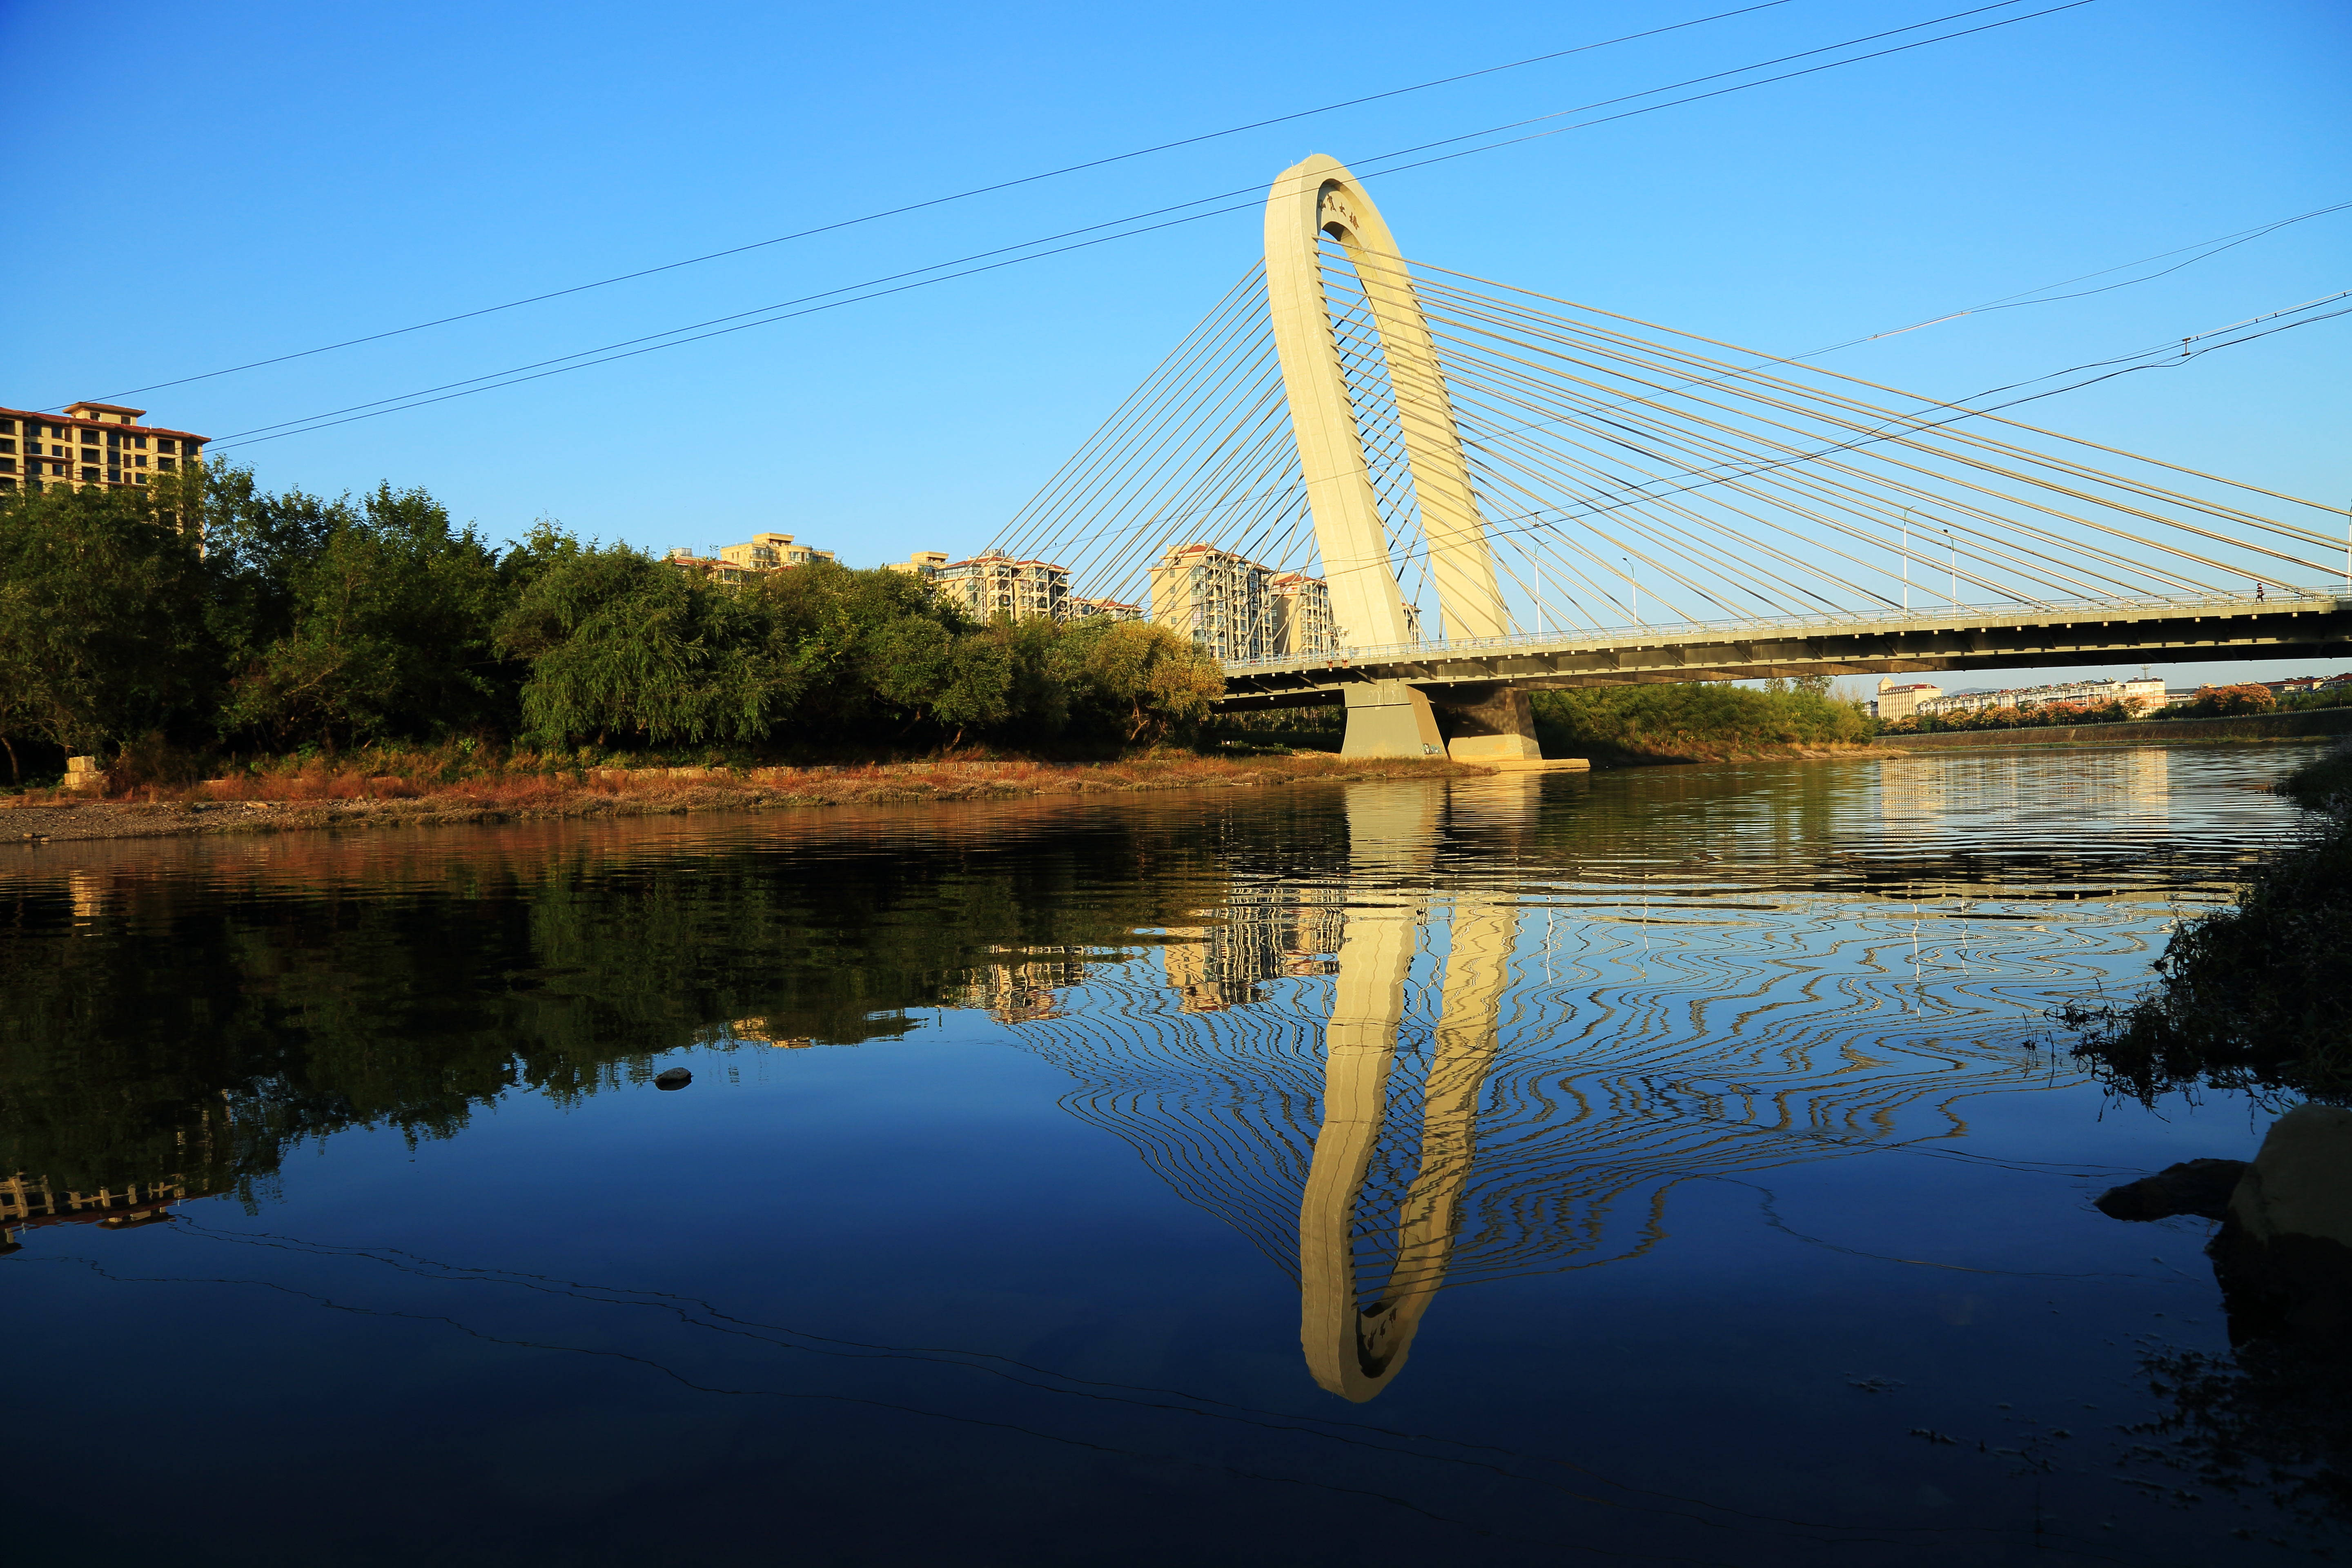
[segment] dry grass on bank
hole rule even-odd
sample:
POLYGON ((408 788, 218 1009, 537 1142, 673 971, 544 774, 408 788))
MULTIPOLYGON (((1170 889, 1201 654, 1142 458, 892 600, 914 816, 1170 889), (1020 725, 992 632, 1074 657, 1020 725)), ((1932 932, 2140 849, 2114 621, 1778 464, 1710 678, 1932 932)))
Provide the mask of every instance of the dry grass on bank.
POLYGON ((1229 759, 1165 749, 1107 763, 1062 763, 948 757, 911 763, 796 766, 706 766, 453 769, 439 753, 408 753, 412 765, 400 769, 401 754, 360 754, 336 762, 316 759, 192 783, 122 782, 103 796, 56 789, 26 791, 0 802, 0 838, 65 840, 327 827, 433 826, 551 818, 662 815, 700 811, 999 799, 1033 796, 1399 778, 1436 779, 1481 775, 1485 771, 1440 760, 1347 761, 1323 752, 1229 759))

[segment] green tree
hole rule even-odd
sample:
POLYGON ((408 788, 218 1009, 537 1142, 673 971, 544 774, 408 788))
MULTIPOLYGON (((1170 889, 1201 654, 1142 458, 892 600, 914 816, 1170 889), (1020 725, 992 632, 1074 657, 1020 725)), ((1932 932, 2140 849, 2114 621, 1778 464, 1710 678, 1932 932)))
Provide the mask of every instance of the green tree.
POLYGON ((762 742, 804 683, 802 673, 774 655, 767 606, 624 546, 557 552, 529 581, 497 629, 499 647, 530 665, 520 696, 524 737, 540 745, 562 750, 579 739, 653 742, 762 742))
POLYGON ((12 783, 22 782, 20 743, 28 742, 66 752, 92 752, 150 731, 193 736, 215 693, 210 673, 215 664, 205 622, 205 567, 193 537, 158 517, 155 491, 89 489, 17 491, 0 498, 0 750, 5 750, 12 783))
POLYGON ((233 575, 249 627, 223 716, 226 729, 263 734, 280 743, 308 739, 355 743, 391 735, 425 736, 500 721, 504 680, 492 637, 501 598, 495 555, 473 527, 453 528, 446 509, 421 489, 397 491, 385 483, 354 510, 348 502, 271 508, 286 519, 280 533, 251 547, 247 569, 233 575))

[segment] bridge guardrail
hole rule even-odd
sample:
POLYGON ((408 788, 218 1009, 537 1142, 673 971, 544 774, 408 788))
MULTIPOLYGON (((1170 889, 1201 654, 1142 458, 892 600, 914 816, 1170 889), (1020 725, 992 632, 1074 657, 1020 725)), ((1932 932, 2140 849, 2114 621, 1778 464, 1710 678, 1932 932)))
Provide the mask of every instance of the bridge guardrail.
POLYGON ((2138 611, 2228 608, 2265 614, 2283 606, 2352 604, 2352 596, 2328 589, 2284 586, 2262 598, 2244 593, 2015 602, 2011 605, 1963 605, 1947 610, 1868 615, 1825 612, 1789 617, 1740 617, 1702 622, 1640 625, 1576 633, 1525 632, 1496 637, 1349 647, 1325 654, 1228 661, 1223 667, 1228 673, 1298 671, 1392 662, 1421 661, 1489 653, 1591 650, 1628 645, 1655 646, 1663 642, 1721 640, 1727 636, 1879 627, 1916 629, 2030 619, 2084 619, 2138 611))

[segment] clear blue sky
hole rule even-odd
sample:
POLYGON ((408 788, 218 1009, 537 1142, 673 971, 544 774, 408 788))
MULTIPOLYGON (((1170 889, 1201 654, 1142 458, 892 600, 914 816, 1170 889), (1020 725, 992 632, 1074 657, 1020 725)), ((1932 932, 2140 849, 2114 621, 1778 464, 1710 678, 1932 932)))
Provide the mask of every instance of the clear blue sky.
MULTIPOLYGON (((1256 3, 1182 6, 222 5, 198 11, 132 2, 89 37, 48 7, 0 4, 0 57, 15 61, 0 119, 20 179, 0 268, 12 310, 0 401, 27 407, 104 396, 1170 140, 1700 16, 1738 4, 1457 5, 1352 9, 1256 3)), ((2336 0, 2099 0, 1976 37, 1390 177, 1375 192, 1409 254, 1778 353, 1812 349, 2352 198, 2352 10, 2336 0)), ((241 448, 266 485, 322 490, 423 484, 500 541, 548 515, 589 536, 701 548, 779 528, 860 564, 982 543, 1255 254, 1259 218, 1250 210, 520 386, 241 448)), ((1745 16, 1231 137, 360 347, 127 397, 158 422, 223 437, 1266 181, 1309 151, 1352 159, 1944 16, 1968 5, 1793 0, 1745 16)), ((2352 210, 2299 224, 2157 281, 2065 303, 1963 319, 1834 357, 1836 367, 1945 397, 2200 331, 2352 285, 2352 210)), ((2039 422, 2289 491, 2352 500, 2351 317, 2035 405, 2039 422)))

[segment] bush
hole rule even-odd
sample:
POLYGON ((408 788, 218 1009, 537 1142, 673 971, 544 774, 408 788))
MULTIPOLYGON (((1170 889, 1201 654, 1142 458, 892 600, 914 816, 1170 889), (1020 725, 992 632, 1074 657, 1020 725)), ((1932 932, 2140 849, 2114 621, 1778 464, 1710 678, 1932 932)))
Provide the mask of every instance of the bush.
POLYGON ((2112 1084, 2145 1100, 2200 1081, 2227 1089, 2270 1088, 2340 1100, 2352 1096, 2352 1009, 2345 1005, 2345 975, 2352 971, 2352 751, 2340 750, 2299 768, 2275 787, 2317 813, 2321 823, 2309 840, 2256 869, 2235 904, 2180 926, 2158 965, 2159 980, 2148 994, 2126 1007, 2062 1009, 2061 1020, 2082 1033, 2075 1050, 2112 1084))
POLYGON ((1816 690, 1758 689, 1721 682, 1538 690, 1529 694, 1539 738, 1548 755, 1691 756, 1774 746, 1862 743, 1871 738, 1875 727, 1858 702, 1838 700, 1816 690))

